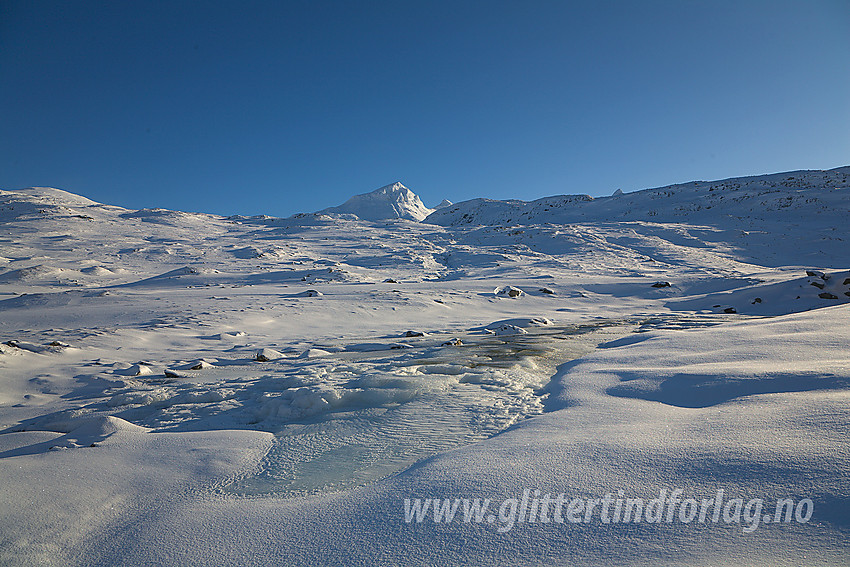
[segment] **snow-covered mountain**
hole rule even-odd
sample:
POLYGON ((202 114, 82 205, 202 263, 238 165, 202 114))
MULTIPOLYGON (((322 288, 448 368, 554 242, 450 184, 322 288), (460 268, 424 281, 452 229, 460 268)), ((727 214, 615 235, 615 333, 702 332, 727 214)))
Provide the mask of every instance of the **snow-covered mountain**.
POLYGON ((436 210, 427 208, 416 194, 398 181, 370 192, 354 196, 341 205, 324 209, 316 214, 352 214, 363 220, 374 221, 397 218, 420 221, 436 210))
POLYGON ((816 170, 790 172, 706 182, 698 181, 626 193, 616 192, 612 196, 595 198, 585 195, 566 195, 547 197, 533 201, 476 199, 457 203, 436 211, 427 217, 424 222, 445 226, 473 225, 502 226, 529 224, 565 224, 582 222, 648 221, 653 222, 696 222, 715 225, 746 218, 764 220, 793 221, 842 217, 850 210, 850 165, 826 171, 816 170))

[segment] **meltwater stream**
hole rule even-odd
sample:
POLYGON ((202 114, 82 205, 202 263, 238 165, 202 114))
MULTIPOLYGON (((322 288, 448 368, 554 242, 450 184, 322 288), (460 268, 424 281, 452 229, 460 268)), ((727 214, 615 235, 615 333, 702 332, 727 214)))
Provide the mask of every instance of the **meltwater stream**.
MULTIPOLYGON (((294 351, 263 361, 242 356, 220 357, 213 366, 196 371, 171 371, 171 375, 127 375, 132 370, 110 369, 103 374, 114 384, 105 396, 98 392, 90 399, 82 397, 83 407, 67 410, 67 418, 114 416, 159 431, 201 431, 217 429, 252 429, 275 433, 275 443, 254 472, 219 489, 227 493, 248 496, 288 496, 349 489, 393 475, 434 454, 489 438, 523 419, 543 412, 547 388, 559 365, 589 353, 600 344, 631 333, 661 329, 681 329, 720 323, 724 316, 662 314, 619 320, 601 320, 569 325, 555 325, 544 319, 519 319, 499 322, 458 335, 439 333, 402 339, 386 337, 370 343, 314 345, 305 352, 294 351)), ((26 425, 35 429, 49 428, 56 414, 26 425)))
POLYGON ((256 472, 225 487, 223 491, 243 495, 269 495, 284 496, 343 490, 363 485, 404 470, 421 459, 443 451, 491 437, 520 420, 543 412, 544 395, 541 391, 561 364, 589 353, 601 342, 612 340, 634 331, 638 325, 624 321, 603 321, 578 325, 530 327, 505 334, 480 333, 461 336, 462 346, 441 345, 444 338, 431 337, 407 342, 408 349, 363 352, 356 349, 333 353, 317 362, 311 369, 319 375, 326 411, 312 412, 305 418, 292 413, 293 407, 312 403, 305 393, 303 404, 291 394, 285 401, 270 395, 265 416, 283 418, 275 432, 277 441, 256 472))

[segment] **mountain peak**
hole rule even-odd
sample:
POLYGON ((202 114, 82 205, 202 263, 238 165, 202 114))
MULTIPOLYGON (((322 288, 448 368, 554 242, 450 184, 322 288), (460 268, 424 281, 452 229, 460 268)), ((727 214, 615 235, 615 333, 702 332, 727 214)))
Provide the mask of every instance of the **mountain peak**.
POLYGON ((368 193, 356 195, 341 205, 324 209, 317 212, 322 213, 332 213, 353 214, 363 220, 373 221, 398 218, 420 221, 429 215, 433 210, 426 207, 418 196, 400 182, 396 181, 368 193))
POLYGON ((389 191, 393 191, 410 190, 399 181, 390 184, 382 187, 372 192, 389 191))

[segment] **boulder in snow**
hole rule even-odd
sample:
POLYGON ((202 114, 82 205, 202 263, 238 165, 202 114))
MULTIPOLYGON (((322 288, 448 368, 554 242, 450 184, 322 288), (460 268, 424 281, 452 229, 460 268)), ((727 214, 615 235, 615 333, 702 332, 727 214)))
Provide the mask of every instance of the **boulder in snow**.
POLYGON ((513 286, 503 286, 495 289, 493 293, 497 296, 502 296, 506 297, 515 298, 521 297, 524 293, 521 289, 513 286))
POLYGON ((488 330, 497 336, 505 336, 514 335, 529 334, 526 330, 521 327, 515 325, 509 324, 502 324, 502 325, 489 329, 488 330))
POLYGON ((276 360, 284 358, 284 355, 280 352, 273 349, 265 348, 258 351, 255 355, 255 360, 259 362, 267 362, 276 360))
POLYGON ((300 293, 296 294, 296 297, 318 297, 323 295, 322 293, 316 290, 311 289, 300 293))

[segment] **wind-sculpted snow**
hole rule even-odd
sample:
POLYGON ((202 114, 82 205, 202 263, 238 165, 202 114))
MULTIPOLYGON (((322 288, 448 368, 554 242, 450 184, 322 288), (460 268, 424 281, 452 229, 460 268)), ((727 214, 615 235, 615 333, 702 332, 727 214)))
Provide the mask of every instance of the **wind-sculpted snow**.
POLYGON ((843 323, 848 313, 848 306, 823 310, 819 316, 791 315, 780 318, 732 324, 677 336, 662 332, 643 334, 643 341, 621 340, 605 346, 604 367, 599 366, 591 356, 578 371, 591 367, 593 372, 617 377, 617 383, 610 385, 606 392, 613 395, 653 400, 676 406, 694 408, 712 406, 737 398, 756 394, 823 390, 828 391, 850 391, 850 352, 840 346, 850 342, 850 332, 843 323), (704 344, 714 345, 709 351, 705 350, 704 344), (717 369, 722 366, 724 370, 720 377, 717 369))
POLYGON ((160 209, 126 210, 48 188, 0 192, 0 556, 1 563, 50 565, 357 564, 479 565, 484 564, 842 564, 847 551, 848 336, 850 257, 846 240, 850 168, 677 185, 596 199, 585 196, 551 197, 532 202, 477 200, 428 210, 403 186, 391 186, 349 202, 351 208, 277 218, 267 215, 226 217, 160 209), (751 534, 723 524, 520 524, 504 533, 499 522, 403 523, 404 498, 512 498, 527 490, 596 497, 627 488, 646 496, 681 487, 706 498, 720 489, 744 497, 813 499, 812 522, 763 526, 751 534))

